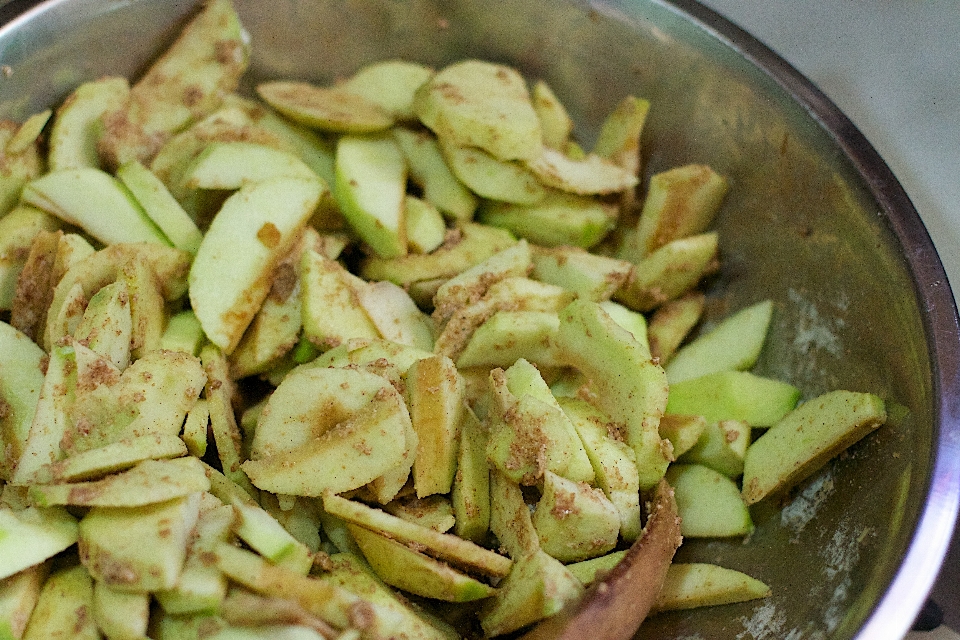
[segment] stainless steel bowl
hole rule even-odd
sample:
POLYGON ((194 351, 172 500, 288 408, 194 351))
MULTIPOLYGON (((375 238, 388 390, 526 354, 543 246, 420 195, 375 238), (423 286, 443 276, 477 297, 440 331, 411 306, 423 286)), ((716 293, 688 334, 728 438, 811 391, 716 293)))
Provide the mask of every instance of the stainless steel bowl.
MULTIPOLYGON (((897 180, 861 134, 815 87, 748 34, 691 0, 501 0, 495 3, 460 0, 276 0, 235 0, 253 41, 254 58, 248 82, 285 76, 327 82, 377 58, 403 57, 438 66, 466 56, 505 61, 549 82, 573 112, 581 139, 589 143, 603 117, 626 92, 649 98, 653 106, 642 145, 646 174, 687 162, 707 162, 729 178, 732 189, 719 218, 724 269, 711 290, 710 314, 714 317, 766 296, 776 300, 776 317, 759 372, 792 381, 810 396, 836 387, 871 392, 884 396, 892 410, 891 422, 799 487, 785 502, 755 507, 756 531, 749 541, 685 543, 679 558, 708 560, 742 569, 772 584, 774 595, 765 601, 657 616, 645 623, 638 638, 900 638, 909 628, 937 574, 957 516, 960 485, 960 390, 957 310, 937 254, 917 214, 897 180)), ((0 117, 21 119, 62 99, 79 82, 106 74, 136 75, 169 40, 193 6, 190 0, 51 0, 38 5, 16 0, 0 7, 0 117)))

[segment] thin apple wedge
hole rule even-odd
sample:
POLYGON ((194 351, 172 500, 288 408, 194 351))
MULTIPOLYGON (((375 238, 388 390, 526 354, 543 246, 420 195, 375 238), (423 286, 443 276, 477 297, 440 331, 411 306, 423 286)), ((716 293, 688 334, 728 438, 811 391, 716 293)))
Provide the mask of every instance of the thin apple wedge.
POLYGON ((276 493, 317 497, 328 491, 341 492, 356 489, 379 477, 398 463, 406 451, 406 424, 410 418, 402 399, 392 387, 388 385, 381 388, 376 395, 366 406, 351 417, 292 451, 245 462, 240 466, 256 487, 276 493))
POLYGON ((452 602, 468 602, 489 597, 496 593, 495 589, 401 543, 359 526, 348 524, 349 530, 377 575, 387 583, 401 590, 428 598, 452 602))
POLYGON ((0 571, 0 579, 9 577, 27 568, 41 563, 73 545, 78 540, 78 528, 76 519, 60 507, 45 509, 31 507, 21 511, 14 511, 6 508, 0 509, 0 571))
POLYGON ((99 135, 99 119, 104 113, 116 110, 123 106, 128 98, 130 89, 128 80, 121 77, 106 77, 93 81, 84 83, 75 89, 56 112, 50 133, 48 162, 51 170, 72 169, 85 167, 100 168, 100 161, 97 149, 97 142, 99 135))
POLYGON ((0 364, 0 397, 4 410, 0 418, 0 441, 6 454, 0 465, 0 478, 10 479, 16 462, 21 456, 32 424, 44 378, 42 363, 46 356, 42 349, 22 333, 6 323, 0 321, 0 350, 5 355, 0 364))
POLYGON ((451 65, 439 71, 416 92, 414 108, 421 122, 436 133, 439 138, 446 138, 458 145, 483 149, 499 160, 524 160, 536 158, 542 147, 542 134, 538 117, 533 107, 525 81, 515 69, 479 60, 465 60, 451 65))
POLYGON ((597 391, 597 405, 612 418, 626 425, 626 442, 635 450, 641 488, 651 488, 657 484, 673 457, 669 442, 661 439, 657 427, 666 407, 668 394, 667 381, 663 369, 650 359, 648 351, 627 331, 618 326, 598 304, 577 300, 561 312, 556 342, 560 358, 579 369, 592 380, 597 391))
POLYGON ((196 158, 187 170, 184 179, 186 188, 237 190, 246 184, 279 177, 309 179, 318 177, 313 170, 296 155, 261 144, 237 141, 213 143, 206 147, 196 158))
POLYGON ((350 225, 360 238, 369 245, 378 256, 388 259, 406 255, 407 251, 405 212, 405 196, 407 169, 403 154, 391 135, 362 137, 358 136, 344 136, 338 141, 336 153, 334 194, 341 210, 350 225))
POLYGON ((657 611, 679 610, 707 606, 714 606, 739 602, 768 597, 771 593, 770 587, 755 578, 735 570, 707 563, 674 563, 670 567, 662 590, 654 606, 657 611))
POLYGON ((334 87, 319 87, 306 82, 274 81, 257 85, 257 91, 261 98, 280 113, 305 126, 321 130, 342 133, 366 133, 379 131, 389 128, 394 122, 393 116, 380 105, 360 95, 334 87))
POLYGON ((192 307, 209 339, 228 354, 234 349, 268 293, 270 285, 269 278, 275 264, 288 250, 316 207, 326 187, 318 179, 276 178, 245 186, 228 198, 216 216, 201 243, 190 271, 190 298, 192 307))
POLYGON ((875 395, 848 391, 829 392, 802 404, 775 424, 748 448, 744 462, 743 497, 747 504, 754 504, 769 495, 795 484, 811 474, 833 457, 884 423, 887 417, 885 402, 875 395))
POLYGON ((59 505, 123 507, 137 507, 183 497, 195 492, 208 490, 210 484, 198 459, 191 457, 169 460, 148 460, 140 463, 132 469, 97 481, 41 485, 35 485, 30 488, 30 498, 40 507, 59 505))
POLYGON ((149 218, 144 210, 126 188, 113 176, 94 168, 83 168, 52 172, 31 181, 23 187, 22 201, 54 215, 68 223, 81 227, 91 235, 105 244, 124 242, 152 242, 170 245, 169 240, 149 218), (109 217, 102 215, 103 210, 113 212, 109 217))
POLYGON ((493 577, 502 577, 509 573, 511 564, 510 559, 453 535, 436 532, 432 529, 408 522, 381 510, 369 507, 361 503, 349 500, 328 492, 323 497, 324 508, 328 514, 338 517, 347 522, 389 535, 394 539, 406 543, 416 543, 422 546, 429 555, 481 574, 493 577))

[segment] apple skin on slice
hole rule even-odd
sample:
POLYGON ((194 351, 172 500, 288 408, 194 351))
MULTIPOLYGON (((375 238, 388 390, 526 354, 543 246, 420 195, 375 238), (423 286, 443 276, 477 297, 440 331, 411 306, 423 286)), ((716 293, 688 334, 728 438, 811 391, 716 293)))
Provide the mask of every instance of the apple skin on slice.
POLYGON ((277 260, 285 254, 316 207, 326 187, 320 180, 296 178, 277 178, 245 186, 228 198, 210 226, 197 252, 189 277, 190 303, 208 338, 228 355, 235 348, 269 291, 269 277, 277 260))

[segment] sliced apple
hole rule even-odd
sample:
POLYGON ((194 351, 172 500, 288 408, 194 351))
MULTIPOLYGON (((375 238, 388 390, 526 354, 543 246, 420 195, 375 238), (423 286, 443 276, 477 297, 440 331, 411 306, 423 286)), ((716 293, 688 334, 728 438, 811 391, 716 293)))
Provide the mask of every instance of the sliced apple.
POLYGON ((357 234, 382 258, 393 258, 405 255, 407 250, 404 201, 406 189, 407 170, 404 156, 391 135, 369 137, 345 136, 338 141, 336 155, 336 177, 334 194, 347 221, 357 234))
POLYGON ((654 606, 657 611, 679 610, 727 604, 768 597, 771 593, 770 587, 759 580, 741 572, 716 565, 704 563, 672 563, 668 570, 666 580, 654 606))
POLYGON ((210 144, 197 156, 184 175, 185 187, 190 188, 234 190, 246 184, 279 177, 310 179, 318 177, 309 166, 294 154, 261 144, 238 141, 236 142, 221 142, 210 144))
POLYGON ((125 242, 152 242, 170 245, 169 240, 151 220, 126 188, 113 176, 94 168, 82 168, 51 172, 26 184, 21 197, 23 201, 50 213, 71 224, 81 227, 96 239, 106 244, 125 242), (104 216, 103 211, 111 211, 111 216, 104 216))
MULTIPOLYGON (((400 461, 406 450, 406 424, 410 419, 405 405, 399 394, 384 379, 377 378, 380 387, 371 398, 367 396, 365 405, 346 419, 335 420, 334 426, 308 439, 296 448, 243 463, 242 468, 258 488, 287 495, 319 496, 330 490, 342 492, 358 488, 378 478, 400 461)), ((310 404, 314 413, 330 402, 321 395, 319 404, 315 401, 310 404)), ((333 370, 315 369, 320 373, 333 370)), ((374 378, 371 374, 362 374, 374 378)))
POLYGON ((0 414, 0 438, 5 454, 0 466, 0 478, 8 479, 12 476, 13 470, 22 453, 30 431, 44 379, 42 364, 46 357, 42 349, 23 334, 5 322, 0 322, 0 351, 5 355, 0 364, 0 406, 3 410, 0 414))
POLYGON ((50 132, 48 161, 52 171, 87 167, 100 168, 100 161, 97 149, 97 142, 99 135, 99 119, 104 113, 116 110, 125 104, 129 94, 129 82, 123 77, 105 77, 94 81, 83 83, 72 92, 58 109, 50 132))
POLYGON ((413 427, 417 434, 419 443, 413 465, 413 479, 418 497, 449 493, 456 473, 457 451, 459 447, 462 416, 465 409, 463 382, 453 362, 445 356, 435 356, 415 362, 407 373, 407 402, 413 427))
POLYGON ((641 488, 651 488, 663 476, 669 463, 673 458, 669 441, 662 440, 658 432, 658 425, 667 404, 668 391, 666 376, 661 368, 650 359, 648 353, 629 332, 617 325, 596 303, 577 301, 570 304, 560 315, 560 327, 556 338, 558 353, 564 361, 578 368, 591 380, 597 392, 597 405, 613 419, 624 424, 626 428, 626 441, 636 452, 641 488))
POLYGON ((202 234, 193 221, 159 178, 137 161, 133 160, 118 168, 116 175, 132 194, 148 216, 176 248, 195 254, 202 239, 202 234))
POLYGON ((665 369, 669 382, 673 384, 720 371, 749 369, 757 360, 767 335, 773 312, 773 303, 768 299, 741 310, 727 317, 711 329, 677 351, 665 369))
POLYGON ((572 193, 583 195, 592 195, 617 193, 634 188, 638 182, 637 177, 618 165, 597 155, 591 154, 580 160, 573 159, 556 149, 544 148, 540 156, 528 162, 527 166, 539 180, 544 185, 572 193))
POLYGON ((102 117, 104 132, 97 145, 101 158, 108 167, 115 168, 132 159, 147 162, 170 136, 217 109, 226 95, 234 91, 249 63, 249 45, 244 36, 243 29, 232 3, 228 0, 215 0, 204 5, 202 10, 184 27, 176 41, 158 58, 132 88, 127 102, 119 109, 105 113, 102 117))
POLYGON ((242 188, 228 199, 214 219, 199 248, 189 275, 191 305, 209 339, 228 354, 234 349, 268 293, 270 285, 269 277, 276 262, 288 250, 317 205, 324 190, 322 183, 316 179, 278 178, 255 183, 242 188))
POLYGON ((274 81, 257 85, 257 91, 261 98, 275 109, 295 122, 317 129, 341 133, 365 133, 379 131, 389 128, 393 123, 393 116, 378 104, 358 94, 335 87, 319 87, 306 82, 274 81))
POLYGON ((524 78, 514 68, 478 60, 465 60, 453 64, 439 71, 417 91, 414 108, 421 121, 441 138, 447 138, 456 145, 482 148, 500 160, 527 160, 537 157, 542 147, 542 135, 539 119, 533 107, 524 78))
POLYGON ((478 198, 456 178, 445 161, 436 138, 427 131, 416 131, 396 126, 392 132, 408 163, 411 181, 422 188, 424 200, 434 205, 447 217, 460 220, 470 220, 478 204, 478 198))
POLYGON ((884 401, 875 395, 841 390, 827 393, 802 404, 775 424, 748 448, 744 464, 743 495, 747 504, 754 504, 768 495, 795 484, 811 474, 833 457, 884 423, 887 417, 884 401))
POLYGON ((31 507, 21 511, 15 511, 5 508, 0 510, 0 579, 6 578, 50 558, 71 546, 78 540, 77 520, 62 508, 43 509, 31 507))
POLYGON ((348 525, 349 530, 377 575, 387 583, 399 589, 425 597, 450 602, 467 602, 491 597, 497 590, 403 544, 357 525, 348 525))
POLYGON ((398 119, 411 120, 416 118, 413 106, 416 90, 434 74, 433 69, 417 63, 401 60, 387 60, 367 65, 358 70, 355 74, 338 86, 341 90, 358 95, 378 105, 398 119))

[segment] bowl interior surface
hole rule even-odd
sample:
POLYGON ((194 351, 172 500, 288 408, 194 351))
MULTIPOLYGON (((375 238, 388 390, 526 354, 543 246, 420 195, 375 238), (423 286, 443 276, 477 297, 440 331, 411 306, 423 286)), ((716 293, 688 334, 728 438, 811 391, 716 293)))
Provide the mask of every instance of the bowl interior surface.
MULTIPOLYGON (((292 78, 328 83, 351 73, 364 63, 387 58, 414 59, 437 67, 468 56, 514 64, 530 78, 545 78, 577 121, 576 136, 589 148, 604 117, 626 93, 650 99, 652 107, 643 138, 644 176, 686 163, 707 163, 729 179, 731 189, 718 218, 723 270, 710 284, 707 325, 731 311, 768 297, 775 301, 774 324, 756 372, 796 384, 808 398, 832 389, 868 391, 886 399, 890 422, 780 500, 768 500, 752 509, 757 531, 746 541, 687 541, 677 559, 714 562, 753 574, 773 587, 773 596, 764 601, 656 616, 643 624, 640 638, 852 638, 876 608, 901 566, 928 501, 942 427, 940 361, 930 323, 931 285, 911 269, 912 252, 934 252, 923 232, 906 242, 877 198, 877 187, 863 176, 824 124, 768 73, 748 59, 721 34, 672 5, 654 1, 582 3, 539 0, 502 0, 495 4, 457 0, 280 0, 270 3, 235 0, 252 42, 254 58, 245 89, 265 79, 292 78)), ((19 119, 63 99, 76 84, 106 74, 134 76, 165 46, 192 10, 192 3, 169 0, 59 0, 27 14, 0 33, 0 63, 10 68, 0 79, 0 117, 19 119)), ((934 565, 918 572, 915 596, 900 603, 900 633, 908 628, 937 572, 934 565)), ((936 556, 956 512, 955 499, 930 543, 936 556)), ((945 294, 934 300, 948 321, 956 316, 945 280, 945 294)), ((939 266, 935 254, 921 257, 935 275, 939 266)))

